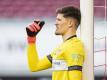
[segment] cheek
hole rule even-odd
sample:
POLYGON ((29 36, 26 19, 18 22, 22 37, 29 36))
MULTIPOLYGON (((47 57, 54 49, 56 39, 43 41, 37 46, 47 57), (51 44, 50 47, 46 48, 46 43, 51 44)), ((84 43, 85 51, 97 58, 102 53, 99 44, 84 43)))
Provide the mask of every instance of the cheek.
POLYGON ((60 24, 62 25, 62 29, 66 30, 67 28, 67 24, 66 23, 62 23, 64 24, 60 24))
POLYGON ((67 25, 63 22, 61 22, 60 24, 60 28, 61 26, 62 28, 66 26, 67 25))
POLYGON ((63 21, 62 20, 59 24, 59 27, 60 31, 64 31, 67 30, 67 22, 63 21))
POLYGON ((64 24, 63 23, 60 29, 59 29, 61 33, 63 33, 67 32, 67 26, 64 24))

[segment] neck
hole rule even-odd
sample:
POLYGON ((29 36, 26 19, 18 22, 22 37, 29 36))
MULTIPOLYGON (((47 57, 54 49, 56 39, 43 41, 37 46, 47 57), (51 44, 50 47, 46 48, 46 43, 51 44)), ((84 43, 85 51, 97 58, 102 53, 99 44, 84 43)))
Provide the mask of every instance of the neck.
POLYGON ((67 32, 66 34, 62 35, 63 41, 67 40, 68 38, 74 35, 76 35, 76 32, 67 32))

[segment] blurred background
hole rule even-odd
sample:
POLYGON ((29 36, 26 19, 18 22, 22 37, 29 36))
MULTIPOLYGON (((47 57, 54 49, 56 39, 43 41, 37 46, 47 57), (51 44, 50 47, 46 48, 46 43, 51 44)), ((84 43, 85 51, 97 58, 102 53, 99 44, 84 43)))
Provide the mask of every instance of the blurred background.
MULTIPOLYGON (((28 67, 27 60, 27 44, 25 27, 31 23, 32 23, 34 19, 39 19, 44 20, 46 24, 45 25, 40 33, 38 34, 37 38, 37 47, 39 55, 40 58, 44 56, 45 55, 50 54, 55 47, 62 42, 61 38, 60 36, 56 36, 54 35, 55 27, 56 9, 65 6, 70 5, 75 6, 79 8, 80 2, 79 0, 0 0, 0 80, 51 80, 51 69, 46 70, 37 72, 30 72, 28 67)), ((106 35, 107 37, 107 0, 94 0, 94 70, 95 80, 107 80, 107 54, 106 50, 107 42, 106 35)), ((80 29, 78 29, 77 34, 79 38, 80 36, 80 29)))

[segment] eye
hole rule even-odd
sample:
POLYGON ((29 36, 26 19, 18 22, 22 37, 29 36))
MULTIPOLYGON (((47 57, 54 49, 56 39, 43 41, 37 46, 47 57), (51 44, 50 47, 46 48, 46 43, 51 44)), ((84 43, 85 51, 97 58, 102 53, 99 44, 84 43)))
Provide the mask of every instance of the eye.
POLYGON ((58 21, 61 21, 61 19, 58 19, 58 21))
POLYGON ((55 20, 60 21, 62 20, 58 18, 55 20))

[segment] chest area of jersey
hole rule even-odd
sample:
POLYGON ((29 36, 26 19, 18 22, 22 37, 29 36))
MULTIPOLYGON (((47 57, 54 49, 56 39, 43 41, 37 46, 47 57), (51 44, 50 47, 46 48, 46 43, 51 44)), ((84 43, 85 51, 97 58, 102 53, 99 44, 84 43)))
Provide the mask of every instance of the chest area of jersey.
POLYGON ((64 59, 63 53, 64 55, 64 53, 62 49, 58 49, 54 52, 52 62, 52 69, 55 70, 67 70, 68 69, 66 61, 64 59))
POLYGON ((61 58, 61 60, 65 58, 63 56, 64 52, 62 48, 57 48, 54 52, 52 56, 54 60, 60 60, 61 58))

